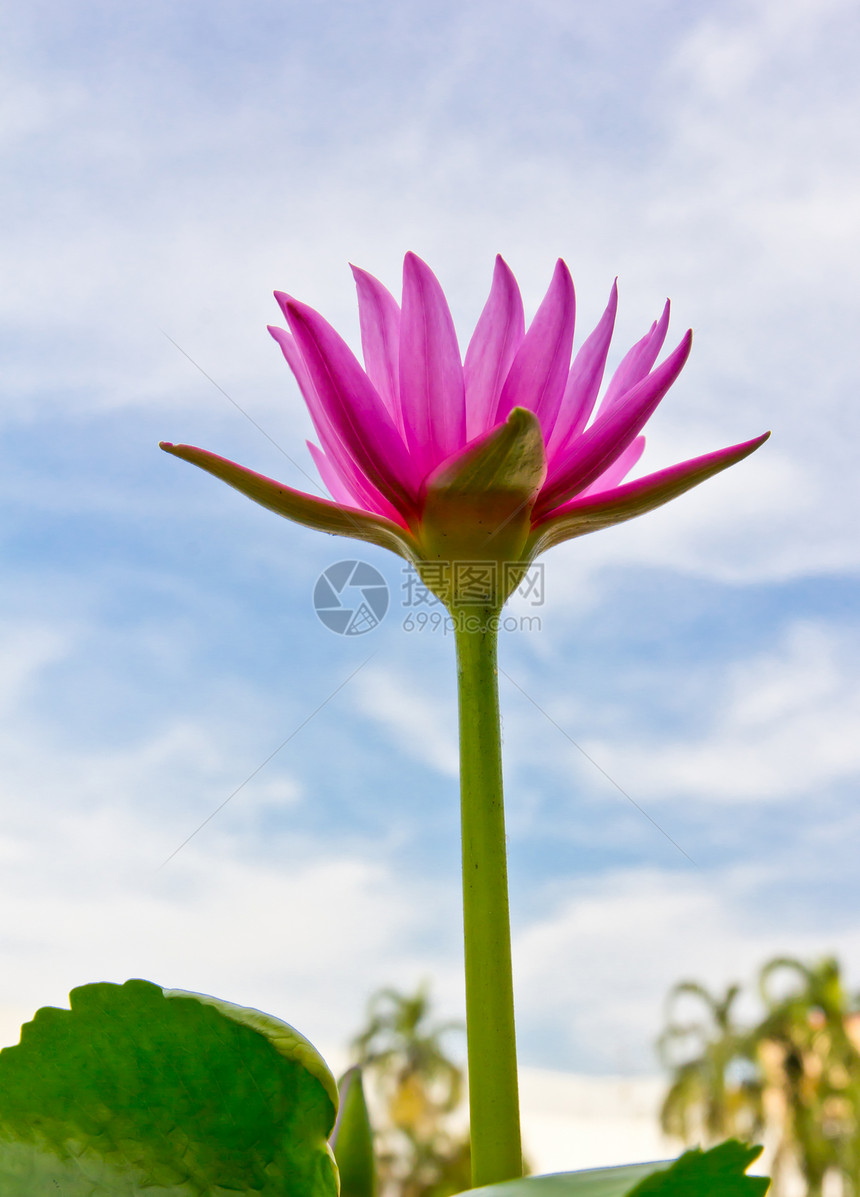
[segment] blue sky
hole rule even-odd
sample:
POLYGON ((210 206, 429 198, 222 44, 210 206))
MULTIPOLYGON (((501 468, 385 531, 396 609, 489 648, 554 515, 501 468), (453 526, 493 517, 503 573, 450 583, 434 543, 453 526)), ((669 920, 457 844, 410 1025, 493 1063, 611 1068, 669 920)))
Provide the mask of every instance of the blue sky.
POLYGON ((693 326, 693 357, 650 425, 645 470, 774 430, 771 442, 750 460, 654 514, 548 554, 540 628, 503 634, 501 657, 519 1036, 524 1063, 586 1071, 651 1072, 664 995, 675 980, 747 981, 770 954, 840 954, 852 985, 860 987, 858 740, 857 352, 860 170, 856 142, 858 15, 842 0, 702 4, 434 3, 60 5, 53 0, 3 12, 0 137, 7 179, 2 206, 2 498, 0 876, 0 1025, 9 1043, 37 1005, 61 1002, 74 984, 139 976, 269 1009, 332 1049, 354 1032, 373 988, 432 977, 443 1014, 461 1012, 454 669, 451 637, 404 629, 397 559, 285 523, 155 448, 159 439, 191 441, 302 487, 310 422, 266 324, 279 318, 270 292, 282 288, 316 306, 355 344, 357 321, 348 261, 364 266, 397 291, 403 252, 419 252, 441 278, 465 345, 488 290, 495 252, 506 255, 533 313, 560 255, 577 282, 579 338, 594 325, 616 274, 621 298, 614 362, 673 298, 672 346, 693 326), (384 624, 364 637, 336 637, 316 619, 310 595, 323 568, 357 555, 377 566, 393 592, 384 624), (283 743, 283 748, 162 868, 162 863, 283 743))

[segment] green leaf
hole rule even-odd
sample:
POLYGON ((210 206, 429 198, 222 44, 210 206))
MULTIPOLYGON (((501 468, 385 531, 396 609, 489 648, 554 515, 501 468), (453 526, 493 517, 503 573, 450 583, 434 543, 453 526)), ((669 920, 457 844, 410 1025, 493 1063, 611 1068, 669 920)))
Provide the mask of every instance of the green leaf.
POLYGON ((731 1139, 706 1152, 697 1149, 686 1153, 674 1162, 663 1162, 548 1175, 514 1180, 469 1191, 468 1197, 599 1197, 763 1197, 770 1183, 768 1179, 745 1176, 746 1169, 761 1153, 761 1147, 748 1147, 731 1139))
POLYGON ((639 1181, 653 1174, 656 1169, 664 1169, 670 1166, 668 1162, 630 1165, 592 1170, 534 1176, 505 1182, 468 1191, 468 1197, 563 1197, 626 1197, 639 1181))
POLYGON ((762 1148, 747 1146, 735 1140, 729 1140, 705 1152, 698 1149, 687 1152, 666 1171, 645 1179, 632 1190, 628 1197, 744 1197, 763 1197, 771 1183, 767 1178, 745 1176, 746 1170, 761 1154, 762 1148))
POLYGON ((71 991, 71 1011, 45 1007, 23 1028, 20 1044, 0 1051, 0 1197, 56 1194, 60 1197, 327 1197, 338 1195, 337 1173, 327 1143, 338 1103, 333 1076, 310 1043, 287 1025, 267 1015, 204 996, 163 989, 135 979, 123 985, 93 984, 71 991))
POLYGON ((340 1105, 335 1130, 331 1139, 331 1145, 339 1171, 342 1197, 375 1197, 377 1190, 377 1179, 372 1128, 363 1089, 361 1069, 354 1066, 346 1072, 339 1083, 340 1105))

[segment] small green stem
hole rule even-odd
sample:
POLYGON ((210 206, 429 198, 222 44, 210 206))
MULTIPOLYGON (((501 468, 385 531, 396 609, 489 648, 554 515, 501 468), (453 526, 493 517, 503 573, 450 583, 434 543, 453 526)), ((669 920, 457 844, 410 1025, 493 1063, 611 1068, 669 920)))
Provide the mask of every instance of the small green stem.
POLYGON ((473 1187, 521 1177, 522 1166, 515 1036, 497 670, 497 609, 464 607, 453 611, 457 652, 461 780, 461 809, 467 1026, 473 1187))

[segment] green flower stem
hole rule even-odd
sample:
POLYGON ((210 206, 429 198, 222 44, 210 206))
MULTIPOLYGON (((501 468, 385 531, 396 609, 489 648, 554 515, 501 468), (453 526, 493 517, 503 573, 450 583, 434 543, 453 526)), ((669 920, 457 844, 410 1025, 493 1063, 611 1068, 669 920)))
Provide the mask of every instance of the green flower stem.
POLYGON ((521 1177, 522 1166, 515 1036, 497 669, 498 608, 461 607, 453 609, 458 669, 466 998, 472 1165, 472 1182, 475 1187, 521 1177))

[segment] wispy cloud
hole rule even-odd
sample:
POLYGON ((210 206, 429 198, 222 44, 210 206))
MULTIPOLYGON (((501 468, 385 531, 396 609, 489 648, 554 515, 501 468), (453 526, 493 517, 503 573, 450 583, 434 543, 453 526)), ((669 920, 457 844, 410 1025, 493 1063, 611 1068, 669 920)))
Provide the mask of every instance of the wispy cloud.
POLYGON ((628 737, 622 747, 605 741, 588 741, 594 753, 611 767, 635 777, 637 790, 652 801, 705 800, 743 804, 759 801, 773 802, 828 792, 833 786, 860 778, 860 751, 854 731, 860 722, 860 686, 857 679, 855 628, 841 635, 821 625, 801 624, 789 627, 776 647, 731 666, 720 682, 713 720, 700 737, 689 733, 682 740, 661 743, 656 736, 646 743, 628 737))

